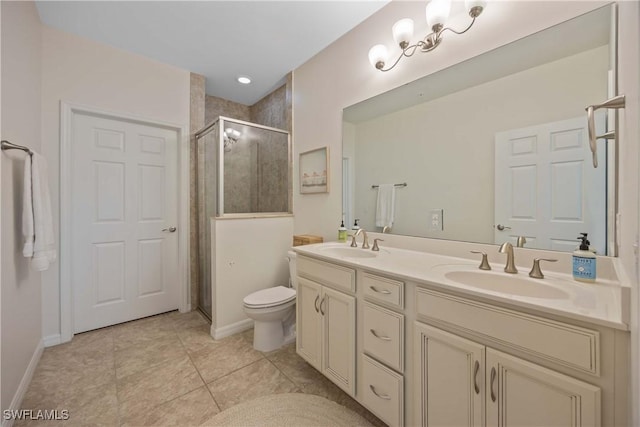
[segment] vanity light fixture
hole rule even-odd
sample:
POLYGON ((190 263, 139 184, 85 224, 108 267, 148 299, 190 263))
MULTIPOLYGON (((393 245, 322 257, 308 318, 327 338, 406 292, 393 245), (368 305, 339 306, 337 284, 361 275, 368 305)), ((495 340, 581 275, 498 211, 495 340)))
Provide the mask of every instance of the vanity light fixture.
POLYGON ((413 36, 414 26, 413 20, 406 18, 398 21, 392 26, 392 31, 395 42, 399 45, 402 51, 393 64, 386 69, 385 66, 387 60, 388 54, 386 46, 379 44, 372 47, 369 52, 369 61, 376 69, 385 72, 394 68, 403 57, 411 57, 418 49, 422 52, 430 52, 440 45, 442 40, 442 36, 445 31, 450 31, 456 34, 463 34, 469 30, 474 24, 476 19, 483 11, 487 1, 485 0, 465 0, 465 6, 471 18, 470 24, 463 31, 457 31, 444 25, 449 15, 451 7, 451 0, 431 0, 426 6, 426 17, 427 23, 432 32, 413 45, 410 41, 413 36))
POLYGON ((237 130, 230 128, 226 128, 223 133, 224 139, 224 150, 228 152, 229 151, 231 150, 231 146, 236 143, 241 135, 241 134, 242 133, 237 130))

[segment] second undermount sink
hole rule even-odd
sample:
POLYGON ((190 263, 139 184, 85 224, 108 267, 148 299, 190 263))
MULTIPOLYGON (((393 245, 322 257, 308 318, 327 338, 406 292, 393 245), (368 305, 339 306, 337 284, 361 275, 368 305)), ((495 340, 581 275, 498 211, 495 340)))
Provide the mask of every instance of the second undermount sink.
POLYGON ((567 299, 571 296, 561 289, 545 284, 537 279, 531 279, 510 274, 475 270, 452 270, 444 273, 445 278, 463 285, 500 293, 527 297, 553 299, 567 299))
POLYGON ((377 256, 377 253, 369 250, 364 250, 360 248, 341 247, 327 246, 318 250, 325 254, 339 257, 350 258, 373 258, 377 256))

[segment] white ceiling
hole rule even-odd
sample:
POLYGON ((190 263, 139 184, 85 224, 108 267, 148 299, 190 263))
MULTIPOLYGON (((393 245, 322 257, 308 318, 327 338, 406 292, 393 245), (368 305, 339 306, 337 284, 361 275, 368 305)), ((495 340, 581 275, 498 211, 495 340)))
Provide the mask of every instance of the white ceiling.
POLYGON ((206 76, 206 93, 250 106, 282 84, 287 73, 298 67, 386 4, 390 0, 330 1, 237 1, 36 1, 41 20, 46 25, 122 49, 149 57, 206 76), (240 75, 251 76, 251 85, 240 85, 235 79, 240 75))

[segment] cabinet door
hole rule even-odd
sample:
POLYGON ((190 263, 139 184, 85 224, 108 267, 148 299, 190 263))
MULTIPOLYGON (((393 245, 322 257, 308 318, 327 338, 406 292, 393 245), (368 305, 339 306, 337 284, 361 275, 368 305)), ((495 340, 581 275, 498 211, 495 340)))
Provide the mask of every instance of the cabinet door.
POLYGON ((322 317, 319 310, 319 306, 321 301, 321 292, 322 286, 312 281, 298 277, 298 284, 296 306, 296 328, 297 332, 296 341, 296 349, 298 354, 315 368, 321 371, 322 345, 322 317))
POLYGON ((323 336, 324 352, 322 362, 322 372, 336 384, 352 396, 355 395, 355 298, 337 291, 327 288, 323 288, 323 295, 320 307, 323 317, 323 336))
POLYGON ((600 403, 600 388, 492 349, 486 349, 487 365, 486 389, 487 403, 487 426, 563 426, 601 426, 600 403))
POLYGON ((484 390, 484 359, 485 347, 477 343, 426 325, 416 322, 415 329, 414 369, 417 375, 414 406, 417 412, 415 422, 423 426, 483 426, 484 390))

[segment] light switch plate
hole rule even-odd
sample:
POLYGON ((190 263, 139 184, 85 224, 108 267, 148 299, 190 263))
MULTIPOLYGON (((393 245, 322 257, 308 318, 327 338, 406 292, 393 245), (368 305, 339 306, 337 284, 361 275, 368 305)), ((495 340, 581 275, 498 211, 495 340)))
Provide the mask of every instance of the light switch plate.
POLYGON ((443 209, 433 209, 429 211, 428 224, 428 229, 431 231, 443 231, 443 209))

